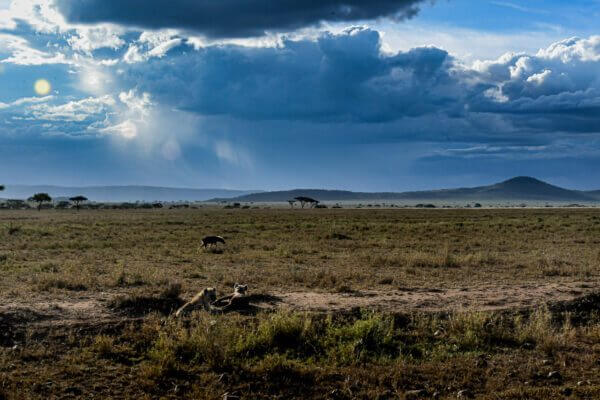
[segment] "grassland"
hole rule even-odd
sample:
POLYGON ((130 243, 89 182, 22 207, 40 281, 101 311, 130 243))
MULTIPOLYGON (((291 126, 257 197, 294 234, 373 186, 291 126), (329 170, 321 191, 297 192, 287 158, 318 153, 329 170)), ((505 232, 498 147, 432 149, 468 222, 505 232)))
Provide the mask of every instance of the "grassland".
POLYGON ((494 399, 600 398, 600 335, 598 283, 600 271, 600 209, 429 210, 310 210, 201 208, 193 210, 105 211, 5 211, 0 214, 0 398, 224 398, 311 398, 456 398, 458 394, 494 399), (248 284, 257 301, 252 313, 212 315, 199 312, 181 321, 168 316, 170 311, 204 287, 215 286, 222 294, 230 291, 234 281, 248 284), (228 244, 219 251, 201 249, 198 239, 209 234, 224 235, 228 244))

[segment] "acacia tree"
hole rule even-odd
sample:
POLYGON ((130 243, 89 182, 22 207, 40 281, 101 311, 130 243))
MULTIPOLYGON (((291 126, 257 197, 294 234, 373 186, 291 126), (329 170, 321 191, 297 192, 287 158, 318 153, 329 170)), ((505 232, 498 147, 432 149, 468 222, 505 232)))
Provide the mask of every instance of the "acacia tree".
POLYGON ((38 203, 38 211, 40 211, 43 203, 46 202, 51 202, 52 198, 46 193, 37 193, 28 199, 28 201, 30 201, 38 203))
POLYGON ((302 208, 304 208, 305 204, 310 204, 311 208, 315 206, 319 203, 319 201, 309 197, 303 196, 299 196, 294 198, 294 200, 296 200, 300 202, 302 208))
POLYGON ((83 202, 88 201, 88 199, 84 196, 80 195, 79 196, 71 197, 69 200, 74 203, 77 210, 81 209, 80 208, 80 204, 83 202))

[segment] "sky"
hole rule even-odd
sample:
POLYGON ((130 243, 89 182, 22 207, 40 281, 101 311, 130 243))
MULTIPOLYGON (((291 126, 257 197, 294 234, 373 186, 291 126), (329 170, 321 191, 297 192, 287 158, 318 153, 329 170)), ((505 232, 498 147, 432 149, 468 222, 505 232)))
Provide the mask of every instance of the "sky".
POLYGON ((110 185, 150 185, 180 187, 276 190, 299 188, 321 188, 369 191, 401 191, 485 185, 517 176, 532 176, 572 189, 600 189, 600 0, 547 1, 455 0, 219 0, 0 0, 0 184, 47 184, 71 186, 110 185))

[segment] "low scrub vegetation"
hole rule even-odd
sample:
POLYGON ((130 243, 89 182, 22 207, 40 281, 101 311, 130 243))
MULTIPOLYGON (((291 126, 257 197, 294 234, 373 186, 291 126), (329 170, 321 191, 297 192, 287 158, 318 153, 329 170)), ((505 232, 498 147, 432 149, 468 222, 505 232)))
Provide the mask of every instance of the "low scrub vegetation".
POLYGON ((15 350, 0 349, 0 370, 5 398, 13 398, 16 390, 27 397, 42 397, 46 394, 65 395, 74 390, 81 394, 107 395, 112 392, 134 397, 222 398, 225 392, 246 398, 269 398, 274 395, 292 398, 403 398, 417 392, 423 397, 455 398, 459 392, 467 390, 481 398, 563 398, 565 392, 574 393, 581 398, 596 398, 600 393, 600 382, 596 382, 600 349, 600 321, 593 311, 583 325, 571 320, 570 313, 543 308, 529 311, 385 314, 362 310, 344 314, 320 314, 285 312, 264 313, 251 317, 236 315, 212 315, 197 311, 184 320, 152 313, 145 319, 96 334, 92 331, 77 340, 63 341, 54 352, 43 352, 44 338, 33 338, 15 350), (98 371, 93 388, 78 380, 77 376, 90 368, 98 371), (31 384, 49 379, 59 373, 62 381, 48 386, 31 384), (109 374, 122 374, 126 372, 130 379, 109 381, 109 374), (580 355, 581 348, 589 348, 588 354, 580 355))

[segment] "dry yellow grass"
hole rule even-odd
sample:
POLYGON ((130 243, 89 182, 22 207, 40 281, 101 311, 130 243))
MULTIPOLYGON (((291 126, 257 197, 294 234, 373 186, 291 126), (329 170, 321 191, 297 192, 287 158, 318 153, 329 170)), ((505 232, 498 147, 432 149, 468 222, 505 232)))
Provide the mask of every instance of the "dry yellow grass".
POLYGON ((537 307, 536 302, 570 298, 595 291, 600 273, 600 209, 436 210, 310 210, 201 208, 196 210, 103 211, 7 211, 0 214, 0 398, 110 398, 223 398, 224 393, 243 398, 411 398, 419 389, 422 397, 456 398, 459 390, 468 390, 483 399, 561 399, 567 396, 587 399, 600 398, 600 342, 599 295, 592 294, 576 302, 537 307), (288 309, 273 311, 270 307, 253 315, 195 313, 181 321, 167 316, 184 299, 206 286, 215 286, 222 292, 229 292, 234 282, 248 283, 252 293, 277 294, 288 309), (228 244, 218 251, 201 249, 199 239, 208 234, 224 235, 228 244), (333 313, 304 312, 301 302, 323 302, 316 309, 333 313))
POLYGON ((0 264, 2 292, 28 296, 27 292, 102 291, 133 287, 157 290, 170 281, 182 282, 184 291, 193 291, 208 284, 229 288, 234 281, 246 282, 253 288, 267 291, 280 286, 290 290, 331 290, 343 285, 356 289, 420 286, 450 288, 465 285, 583 280, 594 280, 600 275, 600 210, 306 210, 225 210, 205 208, 197 210, 172 211, 87 211, 1 212, 0 217, 0 264), (228 242, 221 254, 201 249, 199 239, 205 234, 222 234, 228 242))

